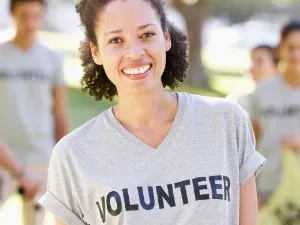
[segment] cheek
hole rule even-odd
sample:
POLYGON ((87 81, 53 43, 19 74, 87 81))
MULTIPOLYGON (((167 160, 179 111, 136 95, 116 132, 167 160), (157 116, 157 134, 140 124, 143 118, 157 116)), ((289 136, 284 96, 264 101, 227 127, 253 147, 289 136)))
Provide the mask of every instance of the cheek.
POLYGON ((148 54, 152 56, 152 58, 154 58, 156 63, 156 67, 161 70, 164 70, 166 62, 166 53, 165 46, 163 42, 159 43, 155 44, 157 45, 151 47, 151 50, 148 51, 148 54))
POLYGON ((155 51, 156 56, 156 60, 155 58, 156 64, 156 69, 159 76, 162 76, 163 73, 165 68, 166 62, 166 53, 161 51, 157 51, 156 53, 155 51))
POLYGON ((121 52, 123 52, 119 49, 114 49, 106 47, 107 48, 103 48, 103 50, 101 54, 102 63, 105 71, 109 79, 114 83, 116 83, 117 79, 117 78, 119 75, 119 70, 122 59, 122 56, 121 52))
POLYGON ((269 69, 267 70, 273 70, 271 69, 275 68, 275 66, 273 62, 274 61, 268 61, 267 66, 265 66, 269 69))
POLYGON ((254 73, 256 72, 257 68, 255 65, 252 65, 250 69, 251 72, 254 73))

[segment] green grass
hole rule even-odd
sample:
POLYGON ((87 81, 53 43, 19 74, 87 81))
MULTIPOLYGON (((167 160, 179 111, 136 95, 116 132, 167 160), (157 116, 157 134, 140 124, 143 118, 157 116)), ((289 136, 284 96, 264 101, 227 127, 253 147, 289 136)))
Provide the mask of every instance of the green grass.
POLYGON ((110 102, 106 100, 101 101, 101 102, 94 100, 94 98, 90 96, 86 93, 83 93, 80 89, 76 88, 69 88, 68 91, 68 116, 70 123, 71 129, 73 129, 81 125, 87 121, 101 113, 104 110, 112 106, 114 103, 110 102))
POLYGON ((229 75, 225 75, 215 74, 211 76, 210 83, 211 88, 224 95, 231 94, 237 95, 241 95, 249 93, 253 91, 255 86, 254 82, 249 78, 241 76, 229 75))

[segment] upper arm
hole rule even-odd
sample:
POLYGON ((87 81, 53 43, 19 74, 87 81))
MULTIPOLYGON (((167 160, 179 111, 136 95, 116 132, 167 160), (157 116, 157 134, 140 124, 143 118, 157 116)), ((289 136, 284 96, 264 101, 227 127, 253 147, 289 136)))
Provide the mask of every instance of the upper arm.
POLYGON ((53 102, 54 110, 57 111, 61 111, 65 109, 66 101, 66 88, 63 86, 54 86, 53 89, 53 102))
POLYGON ((42 197, 39 202, 42 206, 54 216, 68 225, 80 224, 84 224, 81 218, 80 209, 80 205, 76 201, 77 197, 82 193, 78 192, 81 190, 80 183, 77 176, 78 172, 77 168, 73 164, 74 159, 68 144, 65 139, 57 143, 52 152, 52 155, 49 164, 48 174, 47 191, 42 197))
POLYGON ((64 87, 54 87, 53 90, 53 112, 55 127, 55 133, 56 141, 58 141, 68 133, 68 122, 66 108, 66 92, 64 87))
POLYGON ((64 72, 64 63, 63 56, 60 54, 56 54, 56 52, 53 56, 53 67, 54 69, 52 79, 52 84, 54 87, 57 86, 65 86, 66 82, 65 83, 64 72))
POLYGON ((62 222, 62 221, 57 218, 55 218, 55 225, 66 225, 66 224, 62 222))
POLYGON ((66 85, 64 77, 64 75, 63 60, 62 55, 54 54, 53 59, 53 67, 55 68, 53 72, 52 81, 52 89, 53 101, 53 105, 54 113, 60 113, 64 112, 65 105, 66 99, 66 85))
POLYGON ((239 225, 258 225, 258 212, 257 197, 256 186, 255 177, 253 176, 241 187, 240 192, 240 221, 239 225))
POLYGON ((257 175, 265 161, 261 154, 256 151, 255 146, 255 139, 253 130, 249 119, 246 113, 239 105, 235 105, 235 113, 234 111, 236 125, 236 129, 237 147, 239 162, 239 171, 240 187, 242 187, 254 174, 257 175))
POLYGON ((251 120, 251 123, 253 130, 256 140, 257 143, 260 137, 260 128, 259 123, 255 120, 251 120))

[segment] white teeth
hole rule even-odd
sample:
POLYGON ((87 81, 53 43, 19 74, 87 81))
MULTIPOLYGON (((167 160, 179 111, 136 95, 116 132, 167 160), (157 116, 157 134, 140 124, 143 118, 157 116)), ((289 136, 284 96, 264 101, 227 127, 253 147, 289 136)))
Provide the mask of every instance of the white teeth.
POLYGON ((123 71, 125 74, 134 75, 145 73, 148 69, 149 71, 150 65, 151 64, 144 66, 143 67, 128 69, 124 69, 123 71))

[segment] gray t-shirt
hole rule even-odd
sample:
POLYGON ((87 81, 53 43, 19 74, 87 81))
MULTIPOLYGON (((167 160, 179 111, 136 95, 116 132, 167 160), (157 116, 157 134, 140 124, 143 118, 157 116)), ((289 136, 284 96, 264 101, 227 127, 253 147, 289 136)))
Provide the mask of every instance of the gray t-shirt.
POLYGON ((240 188, 249 178, 258 172, 264 162, 264 158, 256 151, 251 126, 246 114, 238 105, 222 99, 204 97, 182 93, 177 93, 179 101, 177 114, 171 129, 167 136, 158 148, 154 149, 147 145, 127 131, 116 119, 111 108, 72 132, 60 141, 54 149, 49 168, 48 190, 40 201, 43 206, 66 224, 71 225, 81 225, 85 224, 96 225, 104 224, 109 225, 118 225, 122 224, 135 225, 191 225, 195 224, 216 225, 239 225, 240 188))
POLYGON ((273 77, 258 84, 255 92, 251 96, 250 103, 247 110, 250 118, 258 123, 260 128, 260 138, 257 144, 258 149, 267 159, 264 169, 258 178, 258 191, 264 198, 268 199, 280 182, 282 177, 282 154, 283 150, 280 144, 282 138, 292 135, 300 135, 300 88, 294 88, 288 85, 283 76, 278 75, 273 77))
POLYGON ((0 138, 4 140, 19 159, 25 162, 40 162, 50 160, 51 152, 55 143, 52 108, 53 102, 52 90, 54 86, 64 85, 63 69, 61 56, 37 42, 35 42, 33 47, 27 51, 23 51, 10 42, 5 42, 0 45, 0 138))

